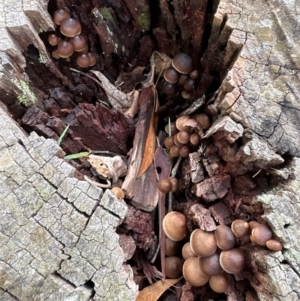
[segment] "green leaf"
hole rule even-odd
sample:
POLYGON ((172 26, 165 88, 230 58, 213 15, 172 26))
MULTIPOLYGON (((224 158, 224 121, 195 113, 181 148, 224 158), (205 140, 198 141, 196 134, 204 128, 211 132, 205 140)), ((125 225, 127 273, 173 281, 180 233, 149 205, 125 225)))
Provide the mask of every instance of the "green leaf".
POLYGON ((70 126, 71 125, 67 125, 67 126, 64 130, 62 134, 60 136, 57 142, 59 146, 61 144, 62 140, 67 132, 70 126))
POLYGON ((88 152, 79 152, 81 153, 71 154, 66 156, 63 158, 67 160, 76 159, 89 156, 90 153, 88 152))

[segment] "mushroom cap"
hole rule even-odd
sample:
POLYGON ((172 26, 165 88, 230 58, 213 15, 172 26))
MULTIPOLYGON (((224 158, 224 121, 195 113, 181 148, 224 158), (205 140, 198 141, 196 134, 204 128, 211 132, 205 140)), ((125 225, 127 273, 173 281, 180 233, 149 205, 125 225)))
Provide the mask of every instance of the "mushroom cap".
POLYGON ((171 67, 170 67, 166 69, 165 68, 164 75, 164 79, 168 82, 174 84, 178 82, 179 76, 179 75, 175 69, 171 67))
POLYGON ((85 48, 81 51, 78 53, 83 54, 87 54, 89 49, 88 44, 86 44, 85 48))
POLYGON ((71 43, 70 45, 70 43, 66 41, 63 41, 59 43, 57 49, 59 56, 63 58, 67 58, 70 57, 73 53, 73 47, 71 43))
POLYGON ((87 54, 81 54, 76 58, 76 62, 78 66, 84 68, 88 68, 89 66, 89 62, 90 64, 89 58, 87 54))
POLYGON ((191 248, 193 252, 199 256, 205 257, 213 255, 216 251, 217 249, 217 245, 215 236, 214 232, 210 232, 204 231, 200 229, 195 229, 192 233, 190 238, 191 248))
POLYGON ((265 246, 267 241, 271 239, 272 237, 272 233, 271 229, 267 226, 263 224, 258 225, 252 229, 251 236, 253 240, 253 241, 262 246, 265 246))
POLYGON ((61 58, 58 53, 58 51, 59 50, 55 49, 51 52, 52 57, 56 59, 60 59, 61 58))
POLYGON ((184 85, 186 81, 189 77, 187 74, 181 74, 179 77, 178 83, 181 85, 184 85))
POLYGON ((187 236, 188 232, 187 227, 187 221, 185 216, 181 213, 176 211, 171 211, 173 212, 170 212, 164 217, 163 222, 163 229, 167 237, 175 241, 179 241, 183 239, 187 236))
POLYGON ((199 134, 193 133, 192 133, 190 137, 190 143, 194 145, 198 145, 199 144, 201 140, 201 136, 199 134))
POLYGON ((199 266, 199 262, 197 257, 191 257, 187 258, 183 265, 183 275, 186 281, 191 285, 196 287, 205 285, 208 281, 209 280, 209 276, 203 273, 200 268, 199 266))
POLYGON ((190 78, 186 80, 184 84, 184 89, 187 91, 192 91, 194 89, 195 81, 192 79, 190 78))
POLYGON ((250 230, 254 229, 256 226, 261 225, 256 221, 251 221, 250 220, 249 225, 250 230))
POLYGON ((97 54, 92 52, 88 52, 87 54, 88 54, 90 61, 90 66, 94 66, 97 62, 97 54))
POLYGON ((218 293, 224 293, 227 289, 229 286, 229 281, 228 277, 226 273, 221 273, 217 275, 215 275, 210 277, 209 282, 209 284, 212 290, 218 293))
POLYGON ((180 148, 176 145, 175 145, 171 147, 169 153, 171 156, 175 158, 175 157, 179 157, 180 155, 180 148))
POLYGON ((172 66, 179 72, 185 74, 187 74, 191 72, 193 68, 193 64, 192 59, 188 54, 184 53, 179 53, 177 54, 176 54, 172 61, 172 66))
POLYGON ((199 122, 203 129, 208 129, 210 126, 211 125, 210 120, 207 114, 203 113, 200 113, 195 116, 195 119, 199 122))
POLYGON ((178 242, 176 242, 172 240, 167 237, 166 240, 165 246, 166 245, 165 251, 165 255, 168 256, 174 256, 176 253, 178 249, 178 242))
POLYGON ((69 38, 69 42, 73 45, 74 49, 74 51, 79 52, 84 50, 86 45, 87 45, 86 39, 81 35, 78 35, 74 37, 70 39, 69 38))
POLYGON ((228 250, 234 248, 234 247, 236 243, 236 238, 234 234, 230 228, 228 226, 224 225, 220 225, 216 228, 215 233, 217 244, 217 246, 222 250, 228 250))
POLYGON ((241 249, 237 248, 236 248, 220 252, 220 264, 221 266, 227 273, 232 274, 236 274, 242 271, 245 265, 245 256, 244 252, 241 249))
POLYGON ((249 223, 241 219, 237 219, 233 221, 231 225, 231 229, 235 236, 237 237, 241 237, 249 233, 249 223))
POLYGON ((171 279, 179 277, 182 273, 182 264, 183 266, 182 260, 178 257, 175 256, 165 257, 165 269, 166 277, 171 279))
POLYGON ((164 178, 166 179, 161 179, 157 184, 157 188, 163 193, 169 193, 172 189, 172 183, 169 178, 164 178))
POLYGON ((187 145, 183 145, 185 146, 180 147, 179 152, 181 157, 186 158, 189 156, 190 152, 190 150, 188 146, 187 145))
POLYGON ((190 257, 197 257, 197 255, 192 251, 190 246, 190 242, 187 242, 187 244, 186 242, 182 248, 182 256, 184 259, 185 260, 189 258, 190 257))
POLYGON ((174 177, 172 177, 168 179, 170 180, 172 184, 172 188, 171 192, 173 192, 177 191, 178 187, 178 179, 174 177))
POLYGON ((47 39, 49 44, 52 46, 56 46, 58 44, 59 40, 56 34, 49 34, 48 39, 47 39))
POLYGON ((188 98, 192 95, 191 94, 190 92, 186 90, 182 90, 181 93, 182 98, 186 99, 190 99, 188 98))
POLYGON ((175 122, 171 122, 171 133, 169 133, 169 124, 166 124, 165 129, 166 133, 169 135, 173 135, 177 133, 178 132, 176 127, 175 122))
POLYGON ((81 26, 79 22, 75 19, 71 18, 68 18, 61 23, 60 30, 62 34, 68 37, 70 37, 72 38, 80 34, 81 32, 81 26))
POLYGON ((115 196, 119 199, 123 199, 125 196, 125 194, 123 190, 119 187, 113 187, 111 190, 115 196))
POLYGON ((185 115, 178 117, 175 123, 176 124, 176 128, 180 131, 186 130, 187 131, 191 128, 188 126, 184 126, 185 122, 190 119, 190 117, 186 115, 185 115))
POLYGON ((222 270, 219 260, 219 255, 218 253, 214 253, 213 255, 206 257, 199 257, 199 265, 202 272, 209 276, 211 276, 219 274, 222 270))
POLYGON ((181 131, 178 133, 176 135, 178 141, 183 144, 187 144, 189 142, 190 138, 190 133, 186 131, 182 130, 184 131, 181 131))
POLYGON ((283 248, 282 244, 278 240, 272 239, 270 241, 269 239, 266 243, 267 248, 273 251, 281 251, 283 248))
POLYGON ((198 70, 194 70, 192 71, 191 71, 189 75, 191 77, 189 78, 195 79, 199 78, 199 74, 198 70))
POLYGON ((163 85, 163 90, 165 94, 171 96, 169 95, 173 95, 176 91, 176 85, 168 82, 165 82, 164 87, 163 85))
POLYGON ((166 138, 164 142, 164 146, 165 144, 166 148, 170 149, 174 144, 175 146, 174 142, 174 138, 173 136, 170 136, 166 137, 166 138))
POLYGON ((70 18, 70 14, 66 11, 62 9, 59 9, 55 11, 53 15, 53 20, 55 24, 60 25, 61 25, 62 22, 67 19, 70 18))

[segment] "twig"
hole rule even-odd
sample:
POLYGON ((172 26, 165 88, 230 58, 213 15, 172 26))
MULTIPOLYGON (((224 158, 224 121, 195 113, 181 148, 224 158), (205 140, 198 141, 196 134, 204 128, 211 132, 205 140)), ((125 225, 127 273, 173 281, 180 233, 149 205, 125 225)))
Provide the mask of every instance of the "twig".
MULTIPOLYGON (((175 177, 177 173, 179 166, 182 160, 182 157, 179 157, 177 160, 177 161, 171 172, 171 177, 175 177)), ((168 208, 168 212, 170 212, 174 209, 172 209, 173 197, 173 192, 169 192, 169 197, 168 208)))
POLYGON ((105 180, 107 181, 107 184, 102 184, 92 180, 88 177, 85 175, 84 174, 84 179, 88 182, 97 187, 104 188, 111 188, 111 183, 109 180, 105 180))

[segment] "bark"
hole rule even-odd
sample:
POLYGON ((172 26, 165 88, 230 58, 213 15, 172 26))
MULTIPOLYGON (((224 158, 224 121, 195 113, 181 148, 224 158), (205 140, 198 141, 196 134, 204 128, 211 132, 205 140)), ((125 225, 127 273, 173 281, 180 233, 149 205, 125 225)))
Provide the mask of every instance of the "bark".
MULTIPOLYGON (((120 55, 123 44, 128 57, 138 49, 136 55, 139 59, 150 57, 153 47, 151 37, 141 34, 151 29, 158 50, 170 55, 183 50, 191 53, 202 75, 196 92, 207 95, 206 110, 215 120, 206 137, 215 144, 205 150, 219 149, 199 164, 193 162, 194 173, 192 177, 197 196, 207 195, 208 202, 222 198, 222 202, 209 208, 216 221, 223 220, 228 224, 231 219, 228 212, 224 213, 222 206, 234 203, 238 212, 243 212, 233 198, 232 189, 240 187, 241 206, 267 222, 284 246, 283 251, 274 253, 260 248, 252 247, 245 250, 248 256, 247 269, 240 277, 249 280, 260 300, 298 300, 300 296, 299 204, 300 170, 299 116, 300 106, 297 100, 300 91, 299 78, 300 59, 299 40, 300 8, 296 1, 240 1, 220 0, 208 5, 203 1, 197 6, 198 1, 173 1, 172 9, 167 1, 160 1, 152 15, 147 1, 128 1, 94 1, 95 30, 106 53, 100 60, 104 65, 98 69, 111 67, 111 75, 117 70, 111 55, 120 55), (209 173, 210 180, 202 179, 202 164, 209 173), (104 44, 112 29, 117 33, 104 44), (247 207, 249 195, 243 194, 243 190, 253 193, 247 207), (227 177, 216 176, 221 168, 227 177), (254 178, 262 184, 252 188, 254 178), (110 22, 103 22, 103 16, 109 16, 110 22), (140 41, 146 41, 148 46, 142 47, 140 41), (122 27, 129 31, 122 36, 122 27), (103 4, 111 7, 104 12, 103 4), (149 17, 156 16, 150 23, 149 17), (258 216, 262 207, 262 216, 258 216)), ((123 255, 114 229, 126 215, 126 207, 107 191, 103 196, 101 190, 77 178, 75 170, 62 159, 63 152, 53 140, 46 140, 33 132, 28 138, 2 108, 0 114, 0 178, 2 210, 1 215, 1 268, 0 295, 3 300, 62 300, 69 297, 78 300, 134 300, 137 288, 133 282, 131 268, 123 265, 123 255), (94 289, 87 285, 93 283, 94 289)), ((0 82, 1 102, 10 109, 15 119, 21 118, 25 111, 24 106, 34 105, 43 111, 46 88, 42 86, 49 79, 54 85, 61 81, 66 86, 69 82, 68 71, 62 72, 52 60, 38 34, 42 30, 53 30, 54 26, 47 11, 47 1, 16 1, 0 5, 0 82), (45 79, 29 80, 30 61, 23 56, 31 43, 39 52, 39 59, 45 71, 45 79)), ((67 106, 73 110, 75 98, 80 103, 82 91, 88 91, 88 83, 67 106)), ((80 6, 74 5, 82 20, 90 21, 84 10, 80 13, 80 6)), ((190 215, 198 214, 203 208, 194 208, 190 215)), ((48 98, 49 107, 53 109, 52 102, 57 100, 48 98)), ((228 293, 228 300, 233 300, 234 293, 228 293)), ((249 291, 245 300, 253 300, 249 291)), ((48 136, 59 135, 53 131, 48 136)), ((57 115, 63 114, 58 108, 57 115)), ((196 217, 199 224, 204 222, 196 217)))

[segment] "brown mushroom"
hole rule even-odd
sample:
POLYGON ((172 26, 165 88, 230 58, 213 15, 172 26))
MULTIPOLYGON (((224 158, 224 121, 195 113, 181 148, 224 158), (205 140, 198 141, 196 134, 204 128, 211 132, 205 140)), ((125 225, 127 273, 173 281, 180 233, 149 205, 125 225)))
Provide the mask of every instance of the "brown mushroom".
POLYGON ((176 145, 175 145, 171 147, 169 153, 173 158, 179 157, 180 155, 180 148, 176 145))
POLYGON ((123 199, 125 196, 125 194, 123 190, 119 187, 113 187, 111 190, 115 196, 119 199, 123 199))
POLYGON ((48 43, 52 46, 57 46, 59 41, 59 39, 56 34, 50 34, 48 37, 48 43))
POLYGON ((165 269, 166 277, 172 279, 179 277, 182 273, 182 260, 179 258, 175 256, 165 257, 165 269))
POLYGON ((84 50, 87 44, 86 40, 82 35, 78 35, 74 37, 70 39, 69 38, 69 42, 73 45, 74 51, 79 52, 84 50))
POLYGON ((193 68, 192 58, 187 54, 185 53, 179 53, 177 54, 176 54, 172 61, 172 66, 180 73, 187 74, 191 72, 193 68))
POLYGON ((58 44, 57 51, 58 55, 62 58, 66 58, 70 57, 73 53, 73 45, 66 41, 63 41, 58 44))
POLYGON ((221 273, 217 275, 215 275, 210 277, 209 282, 209 284, 212 290, 218 293, 223 293, 228 289, 229 285, 229 281, 228 277, 226 273, 221 273))
POLYGON ((166 138, 164 142, 165 147, 168 149, 170 149, 174 144, 175 146, 174 142, 174 138, 173 136, 170 136, 166 137, 166 138))
POLYGON ((79 22, 76 19, 70 18, 65 20, 61 23, 60 29, 61 33, 66 36, 72 38, 80 34, 81 32, 81 26, 79 22))
POLYGON ((188 146, 184 145, 185 146, 180 147, 179 152, 180 156, 184 158, 187 158, 189 156, 190 152, 190 150, 188 146))
POLYGON ((165 69, 164 74, 164 79, 168 82, 172 84, 173 84, 177 83, 179 78, 179 74, 177 72, 174 68, 168 67, 170 68, 165 69))
POLYGON ((59 9, 55 11, 53 15, 53 20, 55 24, 60 25, 61 25, 62 22, 67 19, 70 18, 70 14, 66 11, 62 9, 59 9))
POLYGON ((191 128, 188 126, 186 126, 184 125, 186 121, 190 119, 190 117, 185 115, 181 116, 176 120, 175 125, 176 123, 176 128, 180 131, 187 131, 191 128))
POLYGON ((182 268, 183 272, 183 275, 186 281, 191 285, 196 287, 205 285, 208 281, 209 280, 209 276, 203 273, 200 268, 199 265, 198 258, 196 257, 190 257, 185 260, 185 261, 182 268))
POLYGON ((272 237, 272 232, 268 226, 263 224, 261 224, 252 229, 251 236, 251 237, 254 242, 262 246, 265 246, 267 241, 271 239, 272 237))
POLYGON ((207 129, 209 128, 211 123, 210 124, 210 120, 207 114, 203 113, 202 113, 195 115, 196 120, 200 123, 203 129, 207 129))
POLYGON ((182 256, 184 259, 185 260, 189 258, 190 257, 197 257, 197 256, 192 250, 190 246, 190 242, 186 242, 188 243, 185 243, 182 249, 182 256))
POLYGON ((210 232, 199 229, 197 229, 192 232, 190 239, 190 242, 192 251, 198 255, 199 256, 205 257, 210 256, 215 253, 217 249, 217 245, 215 236, 214 232, 210 232))
POLYGON ((78 66, 84 68, 88 68, 89 66, 89 58, 87 54, 81 54, 76 58, 76 62, 78 66))
POLYGON ((174 177, 170 177, 169 180, 170 180, 172 184, 172 188, 171 192, 173 192, 177 191, 178 187, 178 179, 174 177))
POLYGON ((232 274, 236 274, 242 271, 245 265, 245 255, 243 251, 238 248, 234 248, 229 250, 220 252, 220 264, 221 266, 227 273, 232 274))
POLYGON ((199 78, 199 74, 198 70, 194 70, 189 73, 190 78, 195 79, 199 78))
POLYGON ((231 229, 235 236, 239 238, 249 233, 249 223, 241 219, 236 219, 238 220, 234 220, 231 225, 231 229))
POLYGON ((282 244, 278 240, 272 239, 270 241, 269 239, 266 243, 267 248, 273 251, 281 251, 283 248, 282 244))
POLYGON ((157 188, 163 193, 169 193, 172 189, 172 181, 171 183, 170 179, 166 178, 165 179, 161 179, 157 184, 157 188))
POLYGON ((190 78, 191 79, 187 79, 184 84, 184 89, 187 91, 192 91, 194 88, 195 82, 194 80, 190 78))
POLYGON ((171 122, 171 133, 169 133, 169 124, 166 124, 165 129, 166 133, 171 136, 175 135, 178 131, 177 130, 175 123, 176 122, 171 122))
POLYGON ((97 54, 92 52, 88 52, 87 54, 90 60, 90 66, 94 66, 97 62, 97 54))
POLYGON ((190 139, 190 143, 194 145, 198 145, 200 143, 201 139, 200 135, 195 133, 193 133, 192 135, 191 133, 190 139))
POLYGON ((173 212, 170 212, 164 217, 163 222, 163 229, 167 237, 174 241, 179 241, 183 239, 187 236, 188 233, 187 228, 187 221, 185 216, 181 213, 176 211, 171 211, 173 212))
POLYGON ((177 253, 178 247, 178 242, 176 242, 172 240, 167 237, 166 239, 166 243, 165 254, 167 256, 173 256, 177 253))
POLYGON ((189 142, 190 138, 190 133, 186 131, 183 130, 183 131, 178 132, 176 135, 177 140, 181 143, 183 144, 187 144, 189 142))
POLYGON ((219 262, 219 255, 218 253, 214 253, 213 255, 206 257, 199 257, 199 265, 202 272, 209 276, 211 276, 219 274, 222 270, 221 266, 219 262))
POLYGON ((222 250, 228 250, 234 248, 234 247, 236 243, 236 238, 234 234, 230 228, 228 226, 224 225, 220 225, 216 228, 215 233, 217 244, 217 246, 222 250))
POLYGON ((164 87, 163 85, 163 90, 165 94, 169 96, 174 94, 176 91, 176 85, 174 84, 168 83, 170 82, 165 82, 164 87))
POLYGON ((58 51, 59 50, 55 49, 51 52, 52 57, 56 59, 60 59, 61 58, 58 53, 58 51))

